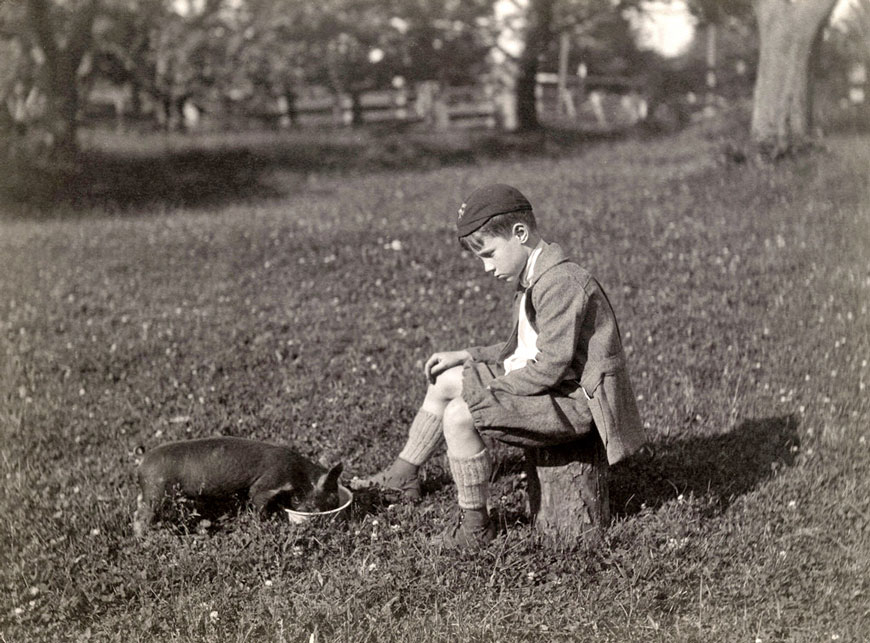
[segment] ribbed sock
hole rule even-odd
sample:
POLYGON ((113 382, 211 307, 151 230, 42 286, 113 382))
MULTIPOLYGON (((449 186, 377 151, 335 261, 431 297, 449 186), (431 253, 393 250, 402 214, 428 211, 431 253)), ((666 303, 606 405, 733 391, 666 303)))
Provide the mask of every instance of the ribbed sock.
POLYGON ((442 418, 420 408, 410 427, 406 444, 397 457, 413 465, 419 466, 426 462, 436 450, 440 444, 443 437, 442 418))
POLYGON ((477 510, 486 508, 489 488, 489 482, 492 470, 492 463, 488 451, 483 450, 470 458, 457 458, 448 453, 448 458, 451 472, 457 488, 458 504, 463 510, 477 510))

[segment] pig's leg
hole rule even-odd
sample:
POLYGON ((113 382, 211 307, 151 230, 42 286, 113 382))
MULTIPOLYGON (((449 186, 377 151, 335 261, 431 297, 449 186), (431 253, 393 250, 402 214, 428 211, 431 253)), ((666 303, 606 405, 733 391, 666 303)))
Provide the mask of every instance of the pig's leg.
POLYGON ((156 513, 155 509, 157 501, 153 496, 146 496, 145 490, 137 496, 137 508, 134 514, 133 521, 133 529, 134 535, 138 538, 143 537, 150 527, 154 520, 156 513))

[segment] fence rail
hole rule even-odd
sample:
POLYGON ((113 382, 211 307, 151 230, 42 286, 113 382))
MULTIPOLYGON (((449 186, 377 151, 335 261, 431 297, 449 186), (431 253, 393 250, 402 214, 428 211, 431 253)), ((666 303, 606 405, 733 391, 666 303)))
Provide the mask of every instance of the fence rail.
MULTIPOLYGON (((441 87, 432 82, 423 82, 414 86, 367 91, 359 95, 357 106, 350 95, 334 96, 320 89, 303 92, 292 101, 282 97, 259 109, 242 109, 228 113, 189 100, 175 117, 188 127, 199 126, 203 117, 240 117, 276 126, 338 126, 352 124, 356 112, 363 122, 381 123, 398 122, 427 122, 438 128, 491 128, 497 125, 499 111, 495 89, 482 85, 441 87)), ((602 124, 607 120, 606 112, 614 109, 632 112, 627 118, 637 120, 638 107, 623 98, 617 104, 607 96, 641 95, 642 85, 635 79, 624 77, 569 77, 566 84, 560 88, 555 74, 539 74, 536 89, 537 108, 540 115, 552 114, 572 118, 590 117, 602 124)), ((131 101, 123 88, 103 87, 86 101, 86 117, 105 120, 112 113, 120 125, 131 101)))

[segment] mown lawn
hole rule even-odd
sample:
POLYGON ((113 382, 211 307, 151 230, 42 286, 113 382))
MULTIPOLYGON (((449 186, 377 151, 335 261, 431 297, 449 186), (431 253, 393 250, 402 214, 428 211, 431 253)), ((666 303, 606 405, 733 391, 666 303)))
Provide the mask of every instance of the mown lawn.
POLYGON ((830 139, 827 151, 768 167, 722 164, 716 143, 692 132, 670 139, 626 141, 575 151, 433 168, 348 173, 283 167, 270 172, 268 194, 176 207, 166 201, 124 209, 109 205, 65 216, 5 216, 0 226, 0 641, 257 641, 861 641, 870 639, 870 401, 866 386, 870 378, 870 139, 830 139), (492 503, 506 534, 485 552, 438 555, 425 541, 450 519, 455 495, 440 457, 426 469, 426 499, 418 506, 393 506, 362 495, 346 524, 297 526, 244 514, 204 532, 161 529, 140 543, 131 538, 130 521, 136 494, 133 471, 142 448, 185 437, 231 434, 289 443, 322 462, 345 461, 346 477, 370 472, 392 459, 426 387, 420 366, 431 351, 491 341, 507 333, 510 293, 457 248, 451 225, 457 204, 477 183, 512 182, 531 196, 546 235, 566 247, 604 283, 620 318, 637 393, 656 456, 612 469, 613 523, 601 551, 537 542, 524 517, 524 482, 509 452, 492 503))

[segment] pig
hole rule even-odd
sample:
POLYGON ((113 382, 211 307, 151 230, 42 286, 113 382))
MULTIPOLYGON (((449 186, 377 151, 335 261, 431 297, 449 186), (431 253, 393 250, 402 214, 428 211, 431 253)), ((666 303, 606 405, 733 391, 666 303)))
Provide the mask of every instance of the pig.
POLYGON ((140 488, 133 524, 134 535, 142 537, 158 517, 164 500, 176 494, 193 500, 220 501, 241 497, 249 500, 262 517, 277 504, 289 504, 291 508, 301 511, 323 511, 333 509, 339 505, 338 481, 344 465, 339 463, 328 469, 308 460, 291 447, 236 437, 215 437, 167 443, 146 453, 137 471, 140 488))

